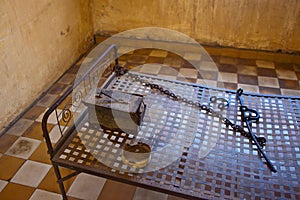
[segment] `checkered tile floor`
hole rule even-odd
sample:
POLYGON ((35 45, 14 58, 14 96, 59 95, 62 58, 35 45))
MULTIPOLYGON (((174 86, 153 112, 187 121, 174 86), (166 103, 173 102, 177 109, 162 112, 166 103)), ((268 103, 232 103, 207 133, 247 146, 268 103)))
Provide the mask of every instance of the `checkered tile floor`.
MULTIPOLYGON (((203 84, 214 87, 222 87, 234 90, 241 87, 246 91, 266 94, 289 95, 300 96, 300 65, 289 63, 280 63, 268 60, 260 59, 246 59, 232 56, 212 55, 213 60, 216 64, 208 60, 204 60, 198 55, 187 54, 185 58, 181 58, 174 54, 169 52, 153 49, 141 49, 126 54, 120 57, 120 64, 126 67, 140 72, 164 77, 170 79, 193 82, 203 84), (199 70, 197 70, 185 60, 198 60, 200 64, 199 70)), ((41 118, 49 106, 71 86, 76 76, 76 73, 83 59, 68 70, 59 81, 54 84, 47 93, 6 132, 0 139, 0 199, 16 199, 20 200, 24 199, 62 199, 56 180, 54 172, 47 153, 46 145, 43 139, 41 127, 41 118)), ((181 199, 176 197, 139 188, 92 176, 85 174, 81 174, 65 182, 69 199, 120 199, 124 200, 153 199, 166 199, 170 200, 181 199)), ((52 132, 58 132, 53 125, 48 125, 52 132)), ((62 172, 66 175, 72 171, 66 169, 62 172)))
POLYGON ((145 49, 141 50, 137 50, 123 55, 120 59, 122 65, 126 67, 140 72, 159 76, 171 79, 202 84, 213 87, 220 87, 232 90, 242 88, 246 91, 265 94, 288 95, 295 96, 300 96, 300 69, 299 65, 288 63, 280 63, 269 61, 245 59, 233 57, 217 56, 212 56, 213 62, 191 57, 181 58, 169 52, 158 50, 145 49), (195 59, 199 59, 199 64, 197 69, 185 59, 195 61, 195 59))

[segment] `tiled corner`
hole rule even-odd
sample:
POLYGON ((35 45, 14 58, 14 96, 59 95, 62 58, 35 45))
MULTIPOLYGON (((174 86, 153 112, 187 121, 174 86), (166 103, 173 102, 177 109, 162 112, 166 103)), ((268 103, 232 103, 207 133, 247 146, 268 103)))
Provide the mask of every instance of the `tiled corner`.
POLYGON ((168 196, 167 194, 161 193, 154 191, 149 190, 141 188, 138 187, 135 192, 133 199, 134 200, 152 200, 156 199, 163 200, 167 200, 168 196))
POLYGON ((56 193, 50 192, 44 190, 36 189, 29 200, 61 200, 63 199, 61 195, 56 193))
POLYGON ((90 175, 82 173, 77 176, 69 190, 68 189, 67 195, 73 197, 77 198, 82 199, 90 200, 97 199, 105 183, 106 179, 90 175))
POLYGON ((33 187, 37 187, 43 179, 51 167, 51 165, 41 163, 33 161, 27 160, 18 171, 12 179, 11 182, 24 185, 33 187))
POLYGON ((37 140, 29 138, 23 137, 19 137, 14 143, 7 151, 5 154, 8 155, 20 158, 27 159, 30 157, 33 152, 34 152, 41 142, 40 140, 37 140))

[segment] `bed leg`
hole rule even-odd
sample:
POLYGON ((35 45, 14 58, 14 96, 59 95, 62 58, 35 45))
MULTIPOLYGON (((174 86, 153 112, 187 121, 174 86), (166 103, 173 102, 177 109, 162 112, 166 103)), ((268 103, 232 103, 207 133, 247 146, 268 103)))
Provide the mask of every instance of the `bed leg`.
POLYGON ((59 189, 60 188, 63 199, 63 200, 67 200, 67 197, 65 189, 63 182, 64 181, 59 181, 62 179, 61 174, 59 170, 59 167, 55 165, 53 165, 56 176, 58 181, 57 181, 59 185, 59 189))

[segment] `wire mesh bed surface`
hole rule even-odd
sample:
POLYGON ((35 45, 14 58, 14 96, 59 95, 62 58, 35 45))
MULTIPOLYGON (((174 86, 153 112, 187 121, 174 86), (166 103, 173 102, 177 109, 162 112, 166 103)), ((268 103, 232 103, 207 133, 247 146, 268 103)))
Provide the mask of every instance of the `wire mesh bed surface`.
POLYGON ((205 87, 201 85, 175 81, 159 77, 129 72, 122 76, 116 77, 113 73, 103 85, 104 88, 122 92, 140 94, 144 96, 144 101, 147 107, 143 122, 137 135, 133 135, 115 131, 101 129, 99 126, 90 124, 88 118, 89 113, 87 107, 80 101, 93 89, 92 82, 99 83, 98 75, 106 72, 99 70, 103 65, 110 70, 114 67, 109 61, 116 58, 116 47, 112 46, 98 59, 92 67, 86 66, 87 70, 78 80, 46 113, 42 122, 43 131, 47 146, 63 197, 67 198, 63 182, 69 178, 82 172, 91 174, 133 185, 192 199, 300 199, 300 97, 295 97, 264 95, 247 93, 243 94, 244 104, 260 113, 261 117, 258 123, 251 124, 253 132, 260 136, 264 136, 267 140, 264 150, 278 171, 273 174, 259 154, 256 146, 247 138, 227 127, 220 120, 182 102, 175 101, 133 80, 130 75, 133 74, 141 79, 161 85, 173 92, 186 98, 217 109, 217 105, 209 103, 210 96, 220 96, 227 99, 230 105, 228 109, 220 110, 221 114, 240 125, 245 126, 241 121, 241 114, 238 108, 235 91, 205 87), (152 149, 150 162, 143 168, 134 168, 126 165, 121 159, 122 149, 125 143, 143 142, 148 144, 152 149), (54 124, 61 132, 60 140, 54 140, 46 124, 54 124), (65 177, 61 176, 59 167, 71 168, 75 172, 65 177))
MULTIPOLYGON (((265 150, 277 169, 279 173, 272 173, 261 159, 255 146, 246 138, 226 127, 218 119, 201 112, 194 108, 154 92, 147 87, 133 81, 125 75, 114 79, 107 86, 107 88, 124 92, 144 94, 145 98, 145 103, 148 107, 141 130, 136 137, 125 133, 103 130, 99 127, 90 125, 87 117, 83 117, 78 126, 64 143, 53 158, 54 162, 67 167, 72 167, 78 170, 136 185, 189 198, 224 198, 228 199, 241 198, 249 199, 254 198, 276 199, 281 198, 299 198, 300 173, 299 175, 300 156, 299 143, 300 110, 299 99, 294 98, 245 94, 244 99, 245 104, 259 111, 262 117, 258 124, 254 124, 253 129, 258 135, 267 138, 265 150), (147 142, 152 147, 153 151, 150 163, 146 167, 141 169, 128 166, 122 162, 121 155, 122 146, 127 142, 131 142, 134 140, 147 142)), ((221 94, 229 100, 230 108, 222 113, 232 120, 239 121, 240 114, 235 105, 235 92, 211 89, 198 85, 173 81, 145 75, 139 75, 143 79, 163 85, 178 94, 203 103, 209 102, 209 97, 213 94, 221 94)))

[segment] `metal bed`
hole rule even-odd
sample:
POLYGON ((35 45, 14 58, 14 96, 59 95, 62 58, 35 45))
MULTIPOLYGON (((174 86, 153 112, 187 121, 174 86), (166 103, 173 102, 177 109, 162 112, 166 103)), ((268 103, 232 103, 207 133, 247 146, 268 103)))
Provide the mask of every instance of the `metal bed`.
POLYGON ((42 127, 44 136, 63 198, 67 200, 64 181, 82 172, 157 191, 190 199, 300 199, 300 98, 283 96, 253 94, 247 93, 243 94, 245 104, 254 109, 258 110, 262 117, 259 122, 252 125, 253 131, 260 136, 264 136, 267 140, 265 151, 278 171, 277 173, 271 172, 257 150, 256 146, 247 138, 221 123, 219 119, 202 112, 185 103, 175 101, 150 89, 144 85, 131 79, 132 74, 150 82, 154 82, 168 88, 184 97, 206 104, 212 95, 221 95, 229 100, 230 106, 221 114, 244 127, 240 120, 241 114, 236 105, 236 91, 205 87, 201 85, 164 79, 159 77, 130 72, 118 77, 113 71, 114 66, 118 64, 116 46, 110 46, 104 52, 92 65, 88 65, 73 86, 66 91, 46 112, 42 121, 42 127), (104 130, 97 126, 90 124, 88 119, 89 111, 81 101, 96 88, 94 86, 125 92, 142 94, 145 98, 145 103, 148 108, 141 129, 136 136, 116 131, 104 130), (151 160, 145 168, 133 168, 123 163, 120 157, 123 145, 133 141, 143 141, 150 145, 153 151, 151 160), (48 122, 54 124, 59 128, 61 134, 60 138, 54 145, 51 134, 47 127, 48 122), (71 168, 75 172, 63 178, 60 172, 60 167, 71 168), (105 81, 98 76, 104 76, 105 81))

